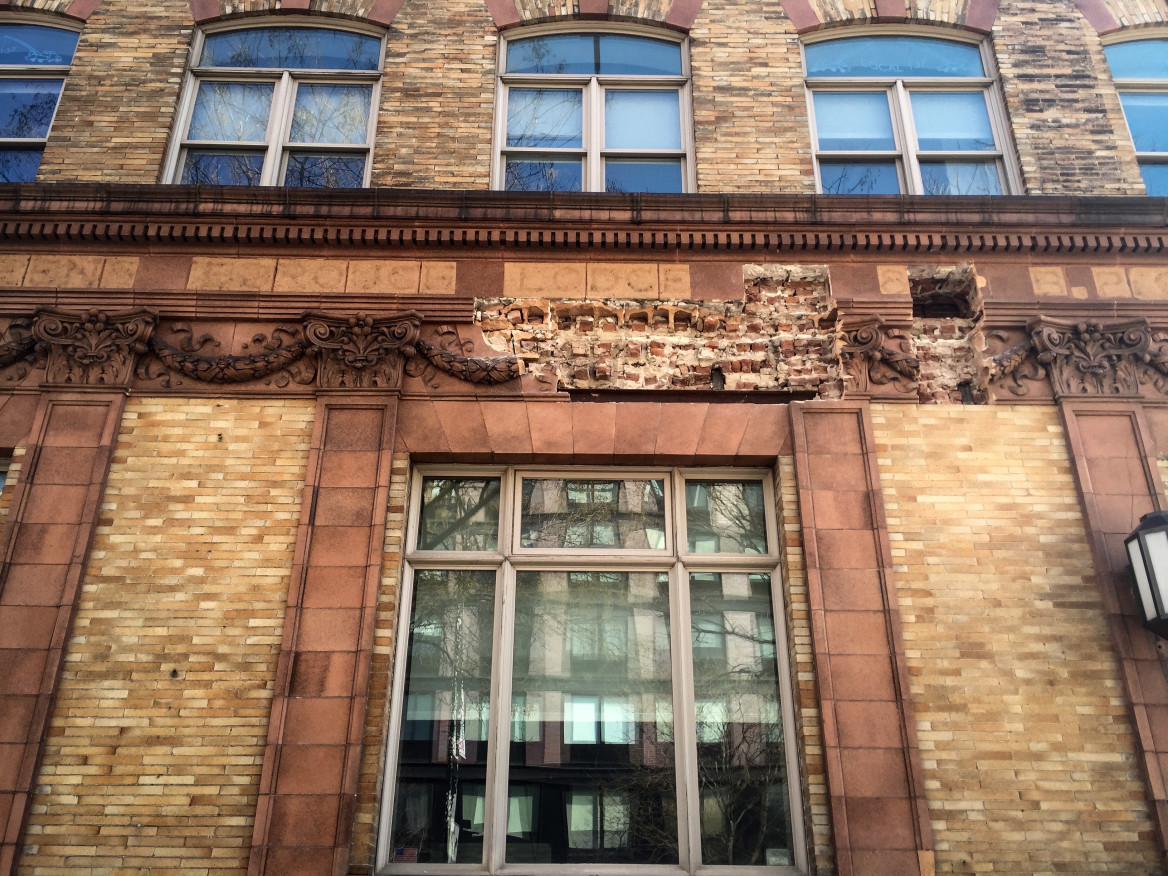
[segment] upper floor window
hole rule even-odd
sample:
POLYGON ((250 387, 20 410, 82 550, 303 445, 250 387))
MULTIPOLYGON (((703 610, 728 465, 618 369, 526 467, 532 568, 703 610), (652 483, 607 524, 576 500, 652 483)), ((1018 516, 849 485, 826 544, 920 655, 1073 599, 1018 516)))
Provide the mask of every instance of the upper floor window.
POLYGON ((920 37, 881 35, 812 42, 805 46, 806 69, 819 190, 829 194, 863 194, 996 195, 1018 188, 1011 182, 1012 168, 1005 159, 1006 126, 1001 100, 982 48, 976 44, 920 37))
POLYGON ((0 182, 32 182, 36 176, 59 99, 79 38, 78 32, 49 26, 16 23, 0 25, 0 182))
POLYGON ((190 72, 180 118, 181 139, 172 150, 170 180, 185 184, 363 187, 368 181, 384 40, 369 34, 307 26, 283 25, 209 33, 196 48, 196 61, 190 72))
POLYGON ((378 872, 436 872, 519 873, 632 873, 636 865, 651 865, 654 872, 699 872, 722 865, 791 876, 805 866, 776 524, 768 473, 755 471, 581 470, 464 469, 416 471, 413 485, 386 792, 378 872))
POLYGON ((1119 87, 1120 97, 1129 130, 1133 140, 1148 195, 1168 196, 1168 39, 1146 39, 1105 46, 1105 52, 1113 77, 1119 87))
POLYGON ((646 36, 610 33, 555 33, 509 39, 504 43, 496 140, 498 146, 493 187, 513 191, 680 192, 693 191, 692 132, 688 63, 683 43, 646 36))

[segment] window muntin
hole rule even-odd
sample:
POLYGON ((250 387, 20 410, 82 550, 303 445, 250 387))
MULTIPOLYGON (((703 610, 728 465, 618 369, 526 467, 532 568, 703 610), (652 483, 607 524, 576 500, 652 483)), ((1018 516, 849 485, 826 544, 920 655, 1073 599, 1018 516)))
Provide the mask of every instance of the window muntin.
POLYGON ((307 26, 254 27, 208 34, 197 48, 198 60, 191 70, 181 126, 184 135, 176 147, 171 178, 183 184, 276 185, 318 187, 362 187, 368 182, 383 39, 369 34, 307 26))
POLYGON ((920 37, 881 35, 811 42, 804 47, 819 191, 830 194, 881 194, 996 195, 1015 189, 1004 153, 1005 129, 997 87, 988 72, 981 48, 974 44, 920 37))
POLYGON ((425 470, 415 473, 396 681, 379 867, 399 873, 452 864, 458 872, 546 874, 551 866, 655 865, 678 873, 721 864, 743 873, 758 865, 780 874, 805 865, 794 766, 790 704, 781 605, 774 591, 778 561, 772 492, 762 472, 425 470))
POLYGON ((1147 194, 1168 197, 1168 39, 1146 39, 1105 46, 1105 53, 1117 86, 1127 123, 1136 151, 1147 194))
POLYGON ((507 190, 645 192, 679 192, 692 190, 692 142, 687 62, 682 43, 647 36, 600 33, 549 33, 509 39, 502 53, 495 187, 507 190))
POLYGON ((32 182, 36 178, 48 135, 79 38, 78 32, 44 25, 14 23, 0 25, 0 182, 32 182))

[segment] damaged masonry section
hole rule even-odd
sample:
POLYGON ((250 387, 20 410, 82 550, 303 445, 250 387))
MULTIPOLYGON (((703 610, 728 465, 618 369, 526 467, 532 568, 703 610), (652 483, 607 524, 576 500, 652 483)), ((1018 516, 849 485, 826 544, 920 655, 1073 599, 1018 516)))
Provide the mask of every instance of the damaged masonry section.
POLYGON ((891 321, 866 308, 845 313, 833 296, 827 266, 746 265, 743 270, 744 294, 740 300, 702 301, 671 300, 481 299, 476 304, 484 338, 496 349, 513 351, 540 380, 567 389, 677 389, 810 391, 824 398, 840 398, 847 394, 874 394, 933 403, 985 402, 973 346, 982 311, 974 271, 970 266, 913 268, 907 275, 912 298, 911 319, 907 300, 897 302, 905 318, 891 321))

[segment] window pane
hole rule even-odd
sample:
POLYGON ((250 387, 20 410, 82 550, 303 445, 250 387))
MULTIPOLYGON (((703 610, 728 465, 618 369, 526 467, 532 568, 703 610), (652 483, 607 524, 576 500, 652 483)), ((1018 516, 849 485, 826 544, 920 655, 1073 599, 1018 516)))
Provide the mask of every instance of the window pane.
POLYGON ((845 151, 892 150, 896 147, 886 91, 874 92, 813 92, 813 101, 819 149, 845 151))
POLYGON ((42 138, 47 136, 63 84, 61 80, 50 80, 0 79, 0 137, 42 138))
POLYGON ((764 495, 762 484, 756 481, 738 482, 698 481, 691 480, 686 482, 686 516, 688 551, 695 553, 764 553, 768 550, 765 520, 764 495))
POLYGON ((901 190, 897 167, 895 161, 881 162, 852 162, 820 161, 820 174, 822 191, 826 194, 863 195, 899 194, 901 190))
POLYGON ((483 860, 483 831, 493 625, 494 573, 489 571, 429 571, 416 572, 410 627, 398 771, 391 842, 395 861, 478 863, 483 860))
POLYGON ((79 37, 79 32, 38 25, 11 24, 0 26, 0 65, 67 65, 71 63, 79 37))
POLYGON ((679 94, 675 91, 619 91, 610 89, 605 91, 605 147, 612 149, 628 148, 681 149, 679 94))
POLYGON ((365 156, 330 153, 317 154, 303 153, 294 153, 289 155, 285 174, 284 185, 295 187, 358 188, 363 187, 364 179, 365 156))
POLYGON ((511 73, 562 74, 591 75, 596 72, 597 64, 595 39, 593 35, 571 34, 557 34, 512 40, 507 43, 506 70, 511 73))
POLYGON ((522 484, 521 543, 524 548, 599 548, 664 550, 665 545, 664 480, 573 480, 524 478, 522 484))
POLYGON ((210 81, 201 81, 199 87, 187 137, 191 140, 250 142, 261 142, 265 139, 273 89, 273 83, 253 83, 210 81))
POLYGON ((1141 169, 1147 192, 1151 196, 1168 196, 1168 164, 1159 164, 1141 163, 1141 169))
POLYGON ((678 863, 668 582, 665 572, 518 572, 517 576, 512 715, 506 859, 508 863, 678 863))
POLYGON ((911 101, 919 148, 923 150, 993 150, 995 145, 983 92, 911 92, 911 101))
POLYGON ((813 43, 805 47, 808 77, 873 77, 892 78, 922 76, 935 77, 982 76, 984 72, 979 49, 975 45, 927 38, 883 36, 852 38, 813 43))
POLYGON ((292 27, 266 27, 245 29, 207 35, 204 44, 201 66, 216 67, 245 67, 275 69, 301 69, 378 70, 381 39, 372 36, 322 28, 292 27))
POLYGON ((497 549, 500 482, 498 478, 474 478, 428 477, 423 479, 421 490, 421 508, 417 548, 423 550, 463 550, 480 551, 497 549))
POLYGON ((0 149, 0 183, 34 182, 43 153, 40 148, 34 149, 0 149))
POLYGON ((372 97, 372 85, 340 85, 302 84, 297 89, 290 135, 290 140, 296 143, 337 144, 363 144, 367 142, 370 105, 372 97))
POLYGON ((578 148, 582 146, 582 92, 578 89, 534 89, 512 88, 508 94, 508 109, 506 146, 549 148, 578 148))
POLYGON ((705 573, 690 575, 695 708, 703 865, 789 865, 794 863, 785 750, 781 720, 774 617, 772 609, 769 574, 705 573))
POLYGON ((1168 152, 1168 93, 1129 93, 1121 93, 1121 99, 1129 129, 1138 152, 1168 152))
POLYGON ((608 159, 605 163, 605 192, 679 193, 683 192, 682 163, 680 159, 608 159))
POLYGON ((674 75, 679 77, 682 73, 681 46, 677 43, 642 37, 611 35, 599 35, 599 73, 609 75, 674 75))
POLYGON ((1105 47, 1105 52, 1113 78, 1156 79, 1168 79, 1168 39, 1153 39, 1128 42, 1105 47))
POLYGON ((506 65, 507 73, 594 75, 598 73, 609 75, 681 75, 681 47, 677 43, 650 38, 609 34, 560 34, 512 40, 508 43, 506 65))
POLYGON ((920 166, 925 195, 994 195, 1001 194, 1001 184, 996 162, 921 162, 920 166))
POLYGON ((582 191, 582 164, 580 160, 562 160, 551 158, 507 158, 505 169, 504 189, 510 191, 582 191))
POLYGON ((263 154, 256 152, 231 152, 204 150, 188 150, 180 180, 181 184, 238 185, 260 185, 263 163, 263 154))

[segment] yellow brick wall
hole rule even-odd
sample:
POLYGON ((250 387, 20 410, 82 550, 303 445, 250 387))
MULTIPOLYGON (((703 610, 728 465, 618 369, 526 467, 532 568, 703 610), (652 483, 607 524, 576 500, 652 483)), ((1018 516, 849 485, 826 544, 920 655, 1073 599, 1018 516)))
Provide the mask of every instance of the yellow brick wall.
POLYGON ((83 860, 83 868, 94 873, 180 872, 186 874, 245 872, 314 410, 312 401, 132 399, 127 405, 46 744, 19 871, 24 876, 59 872, 83 860))
POLYGON ((11 460, 9 462, 6 475, 4 488, 0 492, 0 531, 2 529, 10 510, 16 484, 19 477, 24 452, 23 448, 18 448, 13 451, 11 460))
POLYGON ((804 805, 805 830, 811 845, 808 857, 822 872, 833 872, 834 856, 830 806, 823 746, 822 719, 815 676, 808 590, 794 458, 780 456, 775 473, 775 490, 778 501, 777 520, 781 544, 789 657, 793 676, 797 739, 803 773, 801 777, 804 805))
POLYGON ((1159 874, 1144 788, 1136 762, 1135 741, 1116 660, 1105 624, 1061 425, 1054 407, 873 406, 873 417, 909 668, 940 873, 1085 874, 1159 874))
POLYGON ((407 501, 409 486, 409 464, 405 454, 397 454, 393 459, 382 563, 382 573, 376 620, 368 709, 366 720, 350 871, 372 867, 383 786, 389 713, 389 692, 393 676, 407 501))

